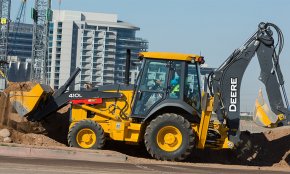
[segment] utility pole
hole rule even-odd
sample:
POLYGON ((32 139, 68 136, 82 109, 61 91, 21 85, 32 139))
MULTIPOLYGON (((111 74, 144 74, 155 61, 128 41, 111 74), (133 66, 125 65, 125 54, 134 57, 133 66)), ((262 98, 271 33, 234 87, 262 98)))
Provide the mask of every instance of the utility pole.
POLYGON ((47 76, 46 69, 47 59, 48 37, 48 33, 49 21, 51 21, 52 15, 51 4, 51 0, 35 0, 35 4, 33 9, 32 10, 32 15, 31 15, 34 22, 33 29, 32 57, 31 62, 31 79, 32 81, 36 81, 45 84, 47 84, 47 76))
MULTIPOLYGON (((7 62, 8 44, 9 25, 10 19, 11 1, 12 0, 0 0, 0 19, 1 17, 0 24, 0 64, 0 68, 4 73, 5 75, 7 72, 7 62)), ((1 82, 0 86, 4 89, 6 86, 6 81, 5 83, 4 77, 0 76, 1 82)))

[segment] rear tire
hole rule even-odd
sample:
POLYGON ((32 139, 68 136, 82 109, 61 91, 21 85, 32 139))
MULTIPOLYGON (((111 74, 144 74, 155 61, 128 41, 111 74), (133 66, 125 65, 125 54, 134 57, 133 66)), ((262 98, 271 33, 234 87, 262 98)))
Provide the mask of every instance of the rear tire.
POLYGON ((156 118, 150 122, 146 129, 144 139, 146 148, 149 153, 154 158, 160 160, 177 161, 181 161, 187 158, 193 151, 195 143, 195 135, 192 128, 190 123, 183 117, 179 115, 172 113, 167 113, 162 115, 161 115, 156 118))
POLYGON ((99 124, 94 121, 90 120, 82 120, 75 124, 70 130, 68 134, 68 143, 70 147, 76 147, 88 149, 102 149, 105 143, 105 137, 104 132, 102 128, 99 124))

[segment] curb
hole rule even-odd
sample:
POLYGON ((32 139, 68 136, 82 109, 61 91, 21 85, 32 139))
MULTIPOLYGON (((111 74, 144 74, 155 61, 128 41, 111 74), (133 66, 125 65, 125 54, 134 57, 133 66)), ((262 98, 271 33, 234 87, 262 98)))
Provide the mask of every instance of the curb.
POLYGON ((25 157, 23 158, 36 158, 55 159, 76 160, 81 161, 102 162, 107 162, 122 163, 126 162, 127 158, 127 156, 123 154, 115 153, 107 153, 106 155, 106 151, 100 150, 87 150, 75 148, 67 148, 67 150, 63 148, 61 149, 57 148, 53 148, 31 147, 24 147, 18 146, 14 144, 0 144, 0 156, 25 157))

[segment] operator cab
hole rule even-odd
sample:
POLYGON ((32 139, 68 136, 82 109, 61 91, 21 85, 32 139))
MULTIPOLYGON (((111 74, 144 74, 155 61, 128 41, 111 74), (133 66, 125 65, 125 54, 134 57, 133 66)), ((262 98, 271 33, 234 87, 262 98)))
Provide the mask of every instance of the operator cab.
POLYGON ((136 83, 136 91, 133 108, 132 116, 134 117, 145 118, 158 110, 166 107, 175 108, 181 108, 195 115, 200 115, 201 111, 201 107, 200 103, 201 99, 200 70, 200 64, 204 63, 204 60, 202 56, 191 54, 170 53, 158 52, 140 52, 140 57, 143 61, 142 68, 136 83))

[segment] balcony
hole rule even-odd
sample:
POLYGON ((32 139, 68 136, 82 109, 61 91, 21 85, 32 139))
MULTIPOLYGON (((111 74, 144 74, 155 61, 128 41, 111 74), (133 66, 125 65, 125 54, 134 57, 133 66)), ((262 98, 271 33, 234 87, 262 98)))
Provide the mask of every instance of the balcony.
POLYGON ((108 48, 104 50, 107 52, 115 52, 117 50, 115 49, 110 48, 112 49, 110 49, 108 48))
POLYGON ((91 51, 92 50, 92 46, 86 46, 82 48, 82 50, 87 51, 91 51))
POLYGON ((92 82, 99 83, 103 82, 102 81, 102 79, 100 78, 96 78, 98 79, 93 79, 92 82))
POLYGON ((90 76, 91 71, 89 70, 82 70, 81 73, 82 76, 90 76))
POLYGON ((97 66, 92 68, 93 70, 102 71, 103 70, 102 66, 97 66))
POLYGON ((99 46, 94 50, 99 51, 103 51, 104 49, 104 47, 103 46, 99 46))
POLYGON ((87 55, 85 56, 90 55, 92 54, 92 51, 90 50, 85 50, 83 48, 82 52, 82 55, 87 55))
POLYGON ((82 65, 86 65, 91 63, 91 59, 82 59, 81 61, 82 65))
POLYGON ((106 39, 111 40, 116 40, 117 37, 115 36, 107 36, 106 39))
POLYGON ((91 65, 90 62, 82 62, 81 61, 82 65, 81 69, 91 69, 91 65))
POLYGON ((105 61, 104 64, 115 65, 115 62, 113 61, 105 61))
POLYGON ((98 34, 94 36, 96 37, 94 38, 104 38, 106 36, 103 34, 98 34))
POLYGON ((85 45, 92 44, 92 40, 90 39, 83 39, 82 44, 85 45))
POLYGON ((104 45, 111 46, 116 46, 116 43, 114 42, 106 42, 106 44, 104 45))
POLYGON ((103 45, 103 42, 101 41, 97 41, 95 40, 94 44, 97 45, 103 45))
POLYGON ((93 59, 93 63, 96 64, 102 64, 103 62, 103 60, 101 59, 93 59))
POLYGON ((98 58, 103 57, 103 54, 95 54, 92 56, 96 57, 100 57, 98 58))

